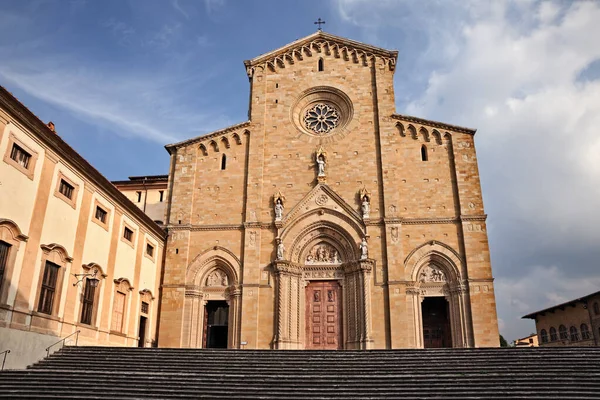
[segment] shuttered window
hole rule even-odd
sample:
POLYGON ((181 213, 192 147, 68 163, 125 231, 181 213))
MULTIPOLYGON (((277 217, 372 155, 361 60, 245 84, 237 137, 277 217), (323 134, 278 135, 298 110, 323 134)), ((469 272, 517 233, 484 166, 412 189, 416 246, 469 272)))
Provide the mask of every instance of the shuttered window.
POLYGON ((1 241, 0 242, 0 289, 1 289, 4 278, 5 272, 7 268, 8 260, 8 256, 11 245, 5 242, 1 241))
POLYGON ((92 323, 92 316, 94 304, 95 290, 96 288, 91 285, 89 279, 86 279, 82 303, 81 323, 91 325, 92 323))
POLYGON ((52 314, 54 298, 55 297, 56 287, 58 272, 60 267, 52 262, 46 261, 45 268, 42 283, 39 301, 38 306, 38 312, 47 314, 51 315, 52 314))
POLYGON ((116 291, 113 310, 112 326, 110 330, 118 332, 122 332, 123 326, 123 321, 125 306, 125 302, 126 294, 118 291, 116 291))

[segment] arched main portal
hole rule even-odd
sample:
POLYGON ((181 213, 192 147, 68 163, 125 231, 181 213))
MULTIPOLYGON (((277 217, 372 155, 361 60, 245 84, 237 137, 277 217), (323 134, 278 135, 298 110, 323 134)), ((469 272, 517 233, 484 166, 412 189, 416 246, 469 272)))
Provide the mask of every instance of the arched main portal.
POLYGON ((241 289, 238 282, 239 260, 230 252, 223 248, 215 247, 200 254, 191 264, 187 271, 182 342, 182 347, 205 348, 239 348, 239 321, 241 289))
POLYGON ((320 213, 321 218, 316 221, 312 218, 302 218, 302 222, 291 228, 284 231, 280 239, 289 250, 285 258, 273 262, 276 276, 276 329, 273 347, 280 349, 364 349, 371 347, 370 306, 370 283, 373 260, 360 258, 359 244, 363 236, 361 230, 349 229, 348 221, 336 221, 335 214, 320 213))

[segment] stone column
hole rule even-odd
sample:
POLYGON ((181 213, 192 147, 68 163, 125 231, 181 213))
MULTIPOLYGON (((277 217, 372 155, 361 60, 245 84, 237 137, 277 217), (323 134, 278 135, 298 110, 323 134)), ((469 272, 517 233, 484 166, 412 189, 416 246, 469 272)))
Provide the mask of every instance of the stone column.
POLYGON ((278 260, 273 263, 276 277, 276 331, 274 341, 275 348, 280 349, 296 349, 300 347, 299 329, 300 323, 299 319, 300 293, 300 288, 302 273, 301 267, 288 261, 282 260, 278 260))

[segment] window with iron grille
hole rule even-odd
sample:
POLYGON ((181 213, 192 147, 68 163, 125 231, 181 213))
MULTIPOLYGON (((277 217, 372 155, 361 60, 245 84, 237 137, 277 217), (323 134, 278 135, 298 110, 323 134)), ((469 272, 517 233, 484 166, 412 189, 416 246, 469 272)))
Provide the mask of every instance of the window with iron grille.
POLYGON ((141 312, 147 314, 148 314, 149 306, 150 305, 146 302, 142 302, 141 308, 141 312))
POLYGON ((154 248, 155 247, 150 244, 147 244, 146 248, 146 252, 148 256, 153 257, 154 248))
POLYGON ((42 283, 39 301, 38 306, 38 312, 47 314, 51 315, 52 313, 57 281, 58 272, 60 267, 52 262, 46 261, 45 268, 42 283))
POLYGON ((590 332, 587 325, 582 323, 580 327, 582 340, 589 340, 591 337, 590 332))
POLYGON ((1 241, 0 242, 0 289, 1 289, 4 277, 5 272, 7 268, 8 260, 8 256, 11 245, 5 242, 1 241))
POLYGON ((127 227, 124 228, 124 233, 123 237, 127 240, 131 242, 133 237, 133 231, 127 227))
POLYGON ((557 333, 555 328, 553 327, 551 327, 550 330, 550 340, 553 341, 557 341, 558 339, 557 333))
POLYGON ((575 326, 571 326, 569 330, 570 334, 570 340, 573 341, 578 341, 579 339, 579 337, 577 329, 575 326))
POLYGON ((103 223, 106 223, 107 211, 98 206, 96 207, 95 218, 97 219, 103 223))
POLYGON ((72 199, 73 194, 74 190, 74 187, 63 179, 62 178, 60 184, 59 188, 59 192, 69 199, 72 199))
POLYGON ((113 314, 111 329, 113 331, 122 332, 123 326, 123 319, 124 315, 126 294, 121 292, 117 291, 115 295, 113 314))
POLYGON ((541 332, 541 339, 542 343, 547 343, 548 341, 548 335, 546 330, 544 329, 542 329, 541 332))
POLYGON ((10 158, 17 162, 20 165, 24 168, 27 169, 29 165, 31 157, 31 154, 30 154, 21 147, 16 144, 13 144, 13 146, 11 150, 10 158))
POLYGON ((95 287, 91 285, 89 279, 85 279, 85 284, 83 296, 82 303, 81 323, 91 325, 92 323, 92 316, 94 304, 95 291, 95 287))
POLYGON ((566 339, 564 340, 568 339, 568 334, 567 329, 564 325, 560 325, 559 328, 559 336, 561 340, 566 339))

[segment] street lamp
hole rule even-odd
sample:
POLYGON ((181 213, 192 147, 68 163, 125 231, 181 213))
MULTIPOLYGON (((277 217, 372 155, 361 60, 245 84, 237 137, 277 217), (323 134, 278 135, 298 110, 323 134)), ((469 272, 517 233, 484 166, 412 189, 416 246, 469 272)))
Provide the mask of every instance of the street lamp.
POLYGON ((76 286, 80 283, 87 277, 88 281, 91 286, 91 287, 95 288, 97 287, 99 283, 99 279, 96 278, 96 277, 98 270, 94 267, 93 273, 73 274, 72 275, 76 277, 77 281, 72 286, 76 286))

